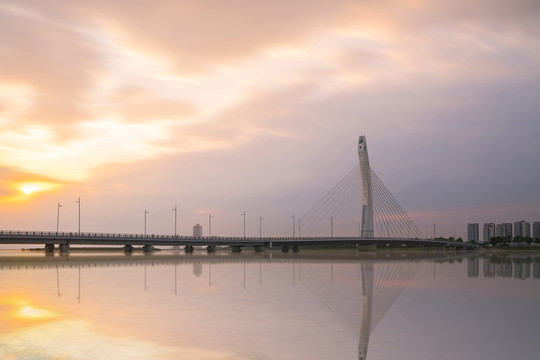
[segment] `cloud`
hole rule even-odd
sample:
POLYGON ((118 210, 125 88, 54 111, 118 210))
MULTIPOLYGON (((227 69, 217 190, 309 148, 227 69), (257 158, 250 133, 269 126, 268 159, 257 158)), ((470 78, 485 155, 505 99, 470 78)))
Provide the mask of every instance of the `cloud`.
MULTIPOLYGON (((262 188, 270 198, 279 182, 294 194, 294 186, 304 189, 329 184, 334 175, 347 172, 356 160, 353 146, 359 133, 368 134, 374 167, 405 200, 426 207, 431 201, 419 202, 422 193, 438 190, 425 182, 442 178, 452 191, 484 199, 508 187, 520 188, 511 195, 536 197, 530 181, 512 179, 512 175, 495 172, 494 168, 507 168, 529 180, 538 178, 538 172, 528 164, 539 154, 533 146, 538 108, 536 102, 540 57, 537 1, 430 2, 413 0, 365 1, 206 1, 131 1, 89 1, 82 3, 59 0, 42 3, 7 0, 0 7, 0 164, 14 172, 41 176, 62 185, 82 182, 108 189, 102 181, 105 170, 114 184, 125 183, 124 173, 141 175, 151 162, 159 163, 160 174, 152 175, 165 183, 171 167, 187 166, 189 170, 219 173, 224 189, 252 194, 262 188), (234 187, 234 174, 240 173, 258 185, 234 187), (499 157, 498 149, 509 133, 519 146, 506 147, 499 157), (278 181, 280 172, 290 177, 278 181), (214 166, 199 165, 198 159, 214 166)), ((212 180, 191 179, 197 184, 181 184, 204 190, 212 180)), ((460 197, 430 196, 439 202, 454 201, 460 197)), ((143 179, 130 182, 130 189, 142 188, 143 179)), ((298 206, 310 207, 303 199, 298 206)), ((213 208, 212 203, 195 207, 213 208)))

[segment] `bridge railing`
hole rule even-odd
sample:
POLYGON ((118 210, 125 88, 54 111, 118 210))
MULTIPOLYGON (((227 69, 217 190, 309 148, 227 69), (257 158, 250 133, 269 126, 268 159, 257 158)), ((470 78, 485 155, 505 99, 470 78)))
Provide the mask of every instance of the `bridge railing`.
MULTIPOLYGON (((147 239, 160 239, 183 240, 212 240, 235 241, 283 241, 322 240, 348 240, 359 239, 359 237, 352 236, 344 237, 340 237, 336 236, 332 237, 326 236, 293 237, 289 236, 283 237, 261 237, 255 236, 251 237, 233 236, 202 236, 180 235, 139 234, 119 233, 82 232, 65 232, 43 231, 0 230, 0 237, 26 237, 30 236, 41 237, 52 237, 105 238, 147 239)), ((377 238, 377 240, 384 240, 384 238, 377 238)), ((387 240, 397 240, 393 238, 387 240)), ((424 239, 415 239, 419 241, 424 239)), ((405 240, 412 240, 410 239, 402 239, 405 240)))
MULTIPOLYGON (((0 230, 0 237, 35 237, 58 237, 81 238, 112 238, 135 239, 159 239, 182 240, 199 240, 206 241, 210 240, 227 241, 234 241, 238 242, 245 241, 261 241, 265 242, 278 241, 291 241, 314 240, 349 240, 360 239, 356 236, 350 236, 346 237, 338 236, 331 237, 327 236, 291 237, 262 237, 254 236, 250 237, 234 236, 211 236, 171 235, 149 234, 111 233, 89 232, 65 232, 43 231, 7 230, 0 230)), ((405 238, 401 239, 391 238, 373 238, 378 241, 391 240, 401 240, 406 241, 413 240, 417 241, 444 242, 449 242, 445 239, 413 239, 405 238)))

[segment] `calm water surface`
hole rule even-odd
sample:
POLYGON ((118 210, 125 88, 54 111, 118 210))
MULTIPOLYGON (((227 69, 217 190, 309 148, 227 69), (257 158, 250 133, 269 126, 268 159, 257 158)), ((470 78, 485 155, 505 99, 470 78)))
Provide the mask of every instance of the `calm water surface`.
POLYGON ((368 359, 538 359, 540 354, 540 253, 491 253, 485 254, 436 252, 418 253, 302 252, 298 254, 284 254, 276 252, 231 254, 226 252, 209 255, 202 252, 189 255, 164 251, 150 255, 72 253, 68 256, 12 251, 0 251, 0 359, 92 359, 357 359, 361 357, 368 359))

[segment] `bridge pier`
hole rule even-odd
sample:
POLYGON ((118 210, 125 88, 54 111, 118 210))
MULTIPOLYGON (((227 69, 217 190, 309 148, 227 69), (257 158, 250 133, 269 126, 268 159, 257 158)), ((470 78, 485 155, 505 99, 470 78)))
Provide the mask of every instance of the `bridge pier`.
POLYGON ((242 249, 242 246, 236 245, 231 245, 232 252, 235 253, 240 253, 242 249))
POLYGON ((283 250, 281 251, 285 253, 289 252, 289 246, 282 246, 281 250, 283 250))
POLYGON ((60 244, 59 247, 60 253, 68 253, 69 251, 70 245, 68 244, 60 244))
POLYGON ((55 248, 55 245, 53 244, 45 244, 45 249, 46 253, 53 253, 55 248))
POLYGON ((299 246, 297 245, 293 246, 293 249, 292 249, 294 253, 298 253, 300 250, 299 246))
POLYGON ((216 246, 214 245, 208 245, 207 248, 207 252, 210 253, 215 253, 216 251, 216 246))
POLYGON ((193 253, 194 251, 194 247, 190 245, 186 245, 184 248, 185 253, 193 253))
POLYGON ((127 253, 132 253, 133 251, 133 246, 131 245, 125 245, 124 248, 124 252, 127 253))
POLYGON ((256 252, 258 253, 265 252, 265 246, 263 245, 258 245, 254 246, 255 253, 256 252))
POLYGON ((149 253, 153 252, 154 248, 153 245, 144 245, 143 248, 143 252, 145 253, 149 253))

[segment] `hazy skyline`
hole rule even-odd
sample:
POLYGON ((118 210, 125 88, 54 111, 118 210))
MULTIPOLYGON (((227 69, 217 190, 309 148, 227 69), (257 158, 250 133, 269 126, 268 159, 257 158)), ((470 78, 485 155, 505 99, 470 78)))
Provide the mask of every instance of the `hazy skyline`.
POLYGON ((359 162, 356 147, 359 135, 367 135, 371 166, 422 231, 436 223, 445 236, 465 236, 466 222, 540 221, 540 37, 540 2, 533 0, 424 1, 420 0, 369 1, 148 1, 3 1, 0 9, 0 229, 56 230, 57 202, 61 202, 60 231, 77 231, 77 197, 81 197, 81 231, 143 233, 144 209, 148 209, 148 233, 170 234, 174 233, 174 206, 178 206, 179 233, 191 234, 194 223, 200 223, 207 235, 208 214, 212 212, 212 234, 239 235, 242 231, 242 211, 246 211, 246 234, 258 236, 260 215, 265 235, 281 235, 288 230, 291 215, 301 216, 359 162))

